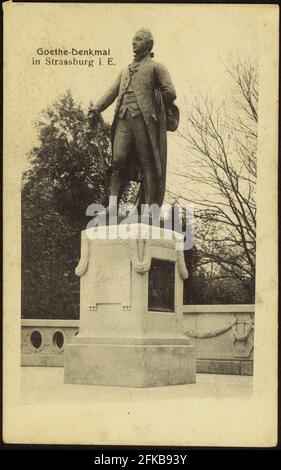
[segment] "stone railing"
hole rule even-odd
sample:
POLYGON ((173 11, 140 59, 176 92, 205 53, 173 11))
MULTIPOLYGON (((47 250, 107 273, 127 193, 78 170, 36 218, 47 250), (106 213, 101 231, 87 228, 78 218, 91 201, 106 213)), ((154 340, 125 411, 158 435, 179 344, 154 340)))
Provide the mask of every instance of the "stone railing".
POLYGON ((207 373, 253 375, 254 322, 254 318, 255 306, 251 304, 247 305, 237 305, 208 305, 184 306, 184 329, 185 333, 196 346, 197 366, 197 372, 207 373))
MULTIPOLYGON (((184 305, 183 311, 185 334, 196 344, 197 366, 197 373, 207 373, 253 375, 254 321, 255 305, 196 305, 192 306, 184 305)), ((26 366, 63 366, 63 360, 64 344, 70 341, 73 336, 79 332, 79 320, 44 320, 24 319, 22 325, 21 365, 26 366)))
POLYGON ((64 352, 64 344, 70 341, 73 336, 78 333, 79 327, 79 320, 48 320, 26 319, 21 321, 21 365, 26 366, 63 366, 64 362, 63 354, 64 352))

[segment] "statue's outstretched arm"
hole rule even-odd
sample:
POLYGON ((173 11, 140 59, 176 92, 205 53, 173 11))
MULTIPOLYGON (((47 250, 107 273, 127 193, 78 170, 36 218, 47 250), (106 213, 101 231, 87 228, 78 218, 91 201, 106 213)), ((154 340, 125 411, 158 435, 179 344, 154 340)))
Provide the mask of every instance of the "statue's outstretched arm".
POLYGON ((121 76, 121 71, 113 84, 96 103, 94 106, 94 109, 99 112, 101 112, 108 108, 114 101, 118 95, 120 86, 121 76))

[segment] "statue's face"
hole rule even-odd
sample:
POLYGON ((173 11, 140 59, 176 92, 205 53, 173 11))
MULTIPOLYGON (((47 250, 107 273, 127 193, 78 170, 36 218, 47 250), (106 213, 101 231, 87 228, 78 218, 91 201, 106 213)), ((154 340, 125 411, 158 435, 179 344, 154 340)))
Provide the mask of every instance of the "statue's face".
POLYGON ((141 31, 137 31, 132 41, 133 51, 135 54, 139 54, 143 52, 146 49, 148 41, 147 41, 145 33, 140 30, 141 31))

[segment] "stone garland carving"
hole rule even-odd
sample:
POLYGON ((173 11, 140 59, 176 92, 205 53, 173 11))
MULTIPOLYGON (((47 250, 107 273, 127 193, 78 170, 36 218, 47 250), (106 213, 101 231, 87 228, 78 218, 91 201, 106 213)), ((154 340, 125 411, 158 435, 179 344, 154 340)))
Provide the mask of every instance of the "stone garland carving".
POLYGON ((130 239, 130 248, 131 252, 130 252, 132 267, 137 273, 143 274, 149 270, 151 266, 151 239, 130 239), (140 252, 142 252, 142 257, 140 256, 140 252))
POLYGON ((90 249, 88 236, 83 233, 82 235, 81 248, 81 256, 78 264, 75 270, 75 274, 80 277, 85 274, 88 268, 89 259, 89 255, 90 249))
POLYGON ((189 275, 188 271, 186 267, 184 256, 184 252, 181 250, 176 250, 177 252, 177 264, 179 273, 181 278, 184 280, 188 279, 189 275))
MULTIPOLYGON (((149 270, 151 265, 151 239, 130 239, 130 255, 133 269, 138 273, 143 274, 149 270), (139 252, 143 252, 143 256, 141 257, 139 252)), ((88 267, 90 247, 87 235, 83 232, 81 246, 81 256, 78 264, 75 270, 75 274, 80 277, 86 273, 88 267)), ((188 278, 188 272, 185 263, 184 254, 183 249, 176 249, 177 257, 177 264, 180 277, 184 280, 188 278)), ((163 246, 171 245, 171 241, 161 240, 156 240, 163 246)), ((175 248, 175 242, 180 243, 175 237, 172 243, 175 248)), ((155 244, 155 240, 153 240, 153 244, 155 244)), ((128 240, 122 241, 123 242, 128 240)))
POLYGON ((175 243, 174 239, 152 239, 152 245, 154 246, 161 247, 165 248, 174 249, 175 245, 175 243))
POLYGON ((184 253, 184 244, 183 240, 178 240, 176 234, 174 233, 173 235, 176 253, 177 253, 177 264, 180 277, 184 280, 188 279, 189 275, 185 262, 184 253))
MULTIPOLYGON (((130 240, 134 238, 114 239, 101 239, 97 238, 96 240, 95 238, 95 243, 100 245, 104 244, 107 246, 112 245, 116 246, 117 245, 127 244, 128 240, 130 240)), ((175 243, 174 239, 153 239, 152 237, 151 242, 152 246, 154 246, 173 249, 175 247, 175 243)))
MULTIPOLYGON (((151 263, 151 239, 130 239, 131 255, 131 260, 133 269, 142 274, 146 272, 150 269, 151 263), (143 258, 141 259, 139 255, 139 251, 143 251, 143 258)), ((178 269, 180 276, 183 280, 187 279, 189 275, 186 266, 184 256, 183 248, 176 250, 177 254, 177 263, 178 269)), ((176 238, 174 238, 173 247, 175 247, 176 238)), ((156 245, 155 240, 153 240, 153 245, 156 245)), ((156 240, 159 242, 163 242, 162 240, 156 240)), ((164 246, 167 244, 164 242, 164 246)))
POLYGON ((246 341, 248 338, 251 332, 254 327, 254 323, 252 319, 249 320, 246 324, 246 329, 245 334, 241 335, 237 334, 234 327, 238 323, 238 319, 236 317, 230 324, 222 328, 213 330, 205 331, 201 331, 190 329, 185 329, 184 334, 185 334, 190 337, 201 339, 209 338, 218 336, 222 334, 231 329, 234 337, 234 343, 237 341, 246 341))
POLYGON ((208 338, 215 337, 224 333, 234 327, 234 326, 237 322, 237 321, 236 317, 230 324, 222 328, 208 331, 201 331, 190 329, 185 329, 183 333, 190 337, 203 339, 208 338))

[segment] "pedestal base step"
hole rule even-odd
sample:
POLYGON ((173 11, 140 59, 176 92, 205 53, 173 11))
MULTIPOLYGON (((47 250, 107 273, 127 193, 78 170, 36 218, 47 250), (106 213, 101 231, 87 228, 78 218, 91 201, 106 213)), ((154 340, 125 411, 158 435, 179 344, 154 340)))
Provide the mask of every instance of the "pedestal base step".
POLYGON ((131 387, 144 387, 163 386, 196 383, 196 369, 195 348, 191 345, 170 345, 143 345, 89 344, 68 344, 65 349, 64 380, 65 384, 86 384, 131 387))

